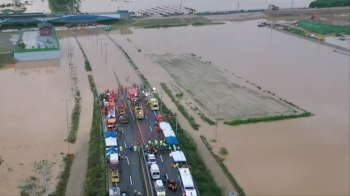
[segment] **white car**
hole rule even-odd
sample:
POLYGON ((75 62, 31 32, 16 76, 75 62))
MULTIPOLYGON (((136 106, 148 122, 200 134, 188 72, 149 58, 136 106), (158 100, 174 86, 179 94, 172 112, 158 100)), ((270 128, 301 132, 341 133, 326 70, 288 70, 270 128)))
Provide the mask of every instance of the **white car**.
POLYGON ((151 166, 153 164, 157 164, 156 161, 155 155, 153 154, 148 154, 147 157, 147 161, 149 166, 151 166))
POLYGON ((157 180, 154 182, 155 188, 155 190, 157 194, 157 196, 166 196, 166 189, 165 189, 162 181, 161 180, 157 180))

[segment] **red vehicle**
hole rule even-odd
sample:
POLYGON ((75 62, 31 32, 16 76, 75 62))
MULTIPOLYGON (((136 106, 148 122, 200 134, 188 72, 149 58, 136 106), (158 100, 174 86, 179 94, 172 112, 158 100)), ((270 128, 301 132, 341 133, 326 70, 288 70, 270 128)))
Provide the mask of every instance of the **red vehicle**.
POLYGON ((129 97, 131 100, 136 98, 137 94, 137 93, 136 89, 129 89, 129 97))

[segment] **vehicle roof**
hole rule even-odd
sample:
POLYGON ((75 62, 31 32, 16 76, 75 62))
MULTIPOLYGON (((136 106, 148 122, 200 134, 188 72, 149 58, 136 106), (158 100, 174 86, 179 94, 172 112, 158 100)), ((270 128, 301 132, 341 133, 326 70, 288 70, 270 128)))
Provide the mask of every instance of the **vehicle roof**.
POLYGON ((186 188, 187 187, 194 187, 194 185, 192 177, 189 169, 187 168, 179 168, 179 170, 183 186, 186 188))
POLYGON ((155 155, 153 154, 148 154, 148 157, 151 158, 155 158, 155 155))
POLYGON ((163 184, 162 180, 156 180, 155 184, 156 182, 156 186, 160 187, 164 185, 163 184))
POLYGON ((151 167, 152 170, 159 170, 159 168, 157 164, 152 164, 151 167))

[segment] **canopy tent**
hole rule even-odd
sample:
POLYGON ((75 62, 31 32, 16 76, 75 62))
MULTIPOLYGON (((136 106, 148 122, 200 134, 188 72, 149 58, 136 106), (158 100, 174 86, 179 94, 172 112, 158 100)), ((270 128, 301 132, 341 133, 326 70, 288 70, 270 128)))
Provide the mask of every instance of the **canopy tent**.
POLYGON ((116 138, 114 138, 108 137, 110 138, 106 138, 105 141, 106 147, 110 147, 115 146, 116 147, 117 146, 117 142, 116 138))
POLYGON ((110 156, 112 154, 117 154, 118 152, 118 148, 110 147, 108 148, 106 148, 106 156, 110 156))
POLYGON ((165 122, 160 122, 159 124, 160 128, 164 131, 165 130, 172 130, 172 129, 169 123, 165 122))
POLYGON ((178 145, 179 143, 178 139, 174 136, 169 136, 171 137, 165 137, 166 140, 169 145, 178 145))
POLYGON ((106 131, 105 134, 105 138, 109 138, 109 137, 113 138, 117 138, 117 133, 113 131, 106 131))
POLYGON ((181 151, 176 151, 172 152, 172 157, 175 162, 186 162, 186 158, 183 152, 181 151))
POLYGON ((163 130, 164 137, 172 137, 170 136, 175 137, 176 137, 176 136, 173 130, 163 130))

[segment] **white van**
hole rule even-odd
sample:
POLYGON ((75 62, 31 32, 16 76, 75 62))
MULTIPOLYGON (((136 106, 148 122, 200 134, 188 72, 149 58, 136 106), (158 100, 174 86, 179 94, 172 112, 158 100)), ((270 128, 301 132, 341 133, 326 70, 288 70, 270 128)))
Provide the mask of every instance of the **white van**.
POLYGON ((156 161, 155 155, 154 154, 150 154, 150 152, 147 156, 147 161, 149 166, 151 166, 153 164, 157 164, 156 161))
POLYGON ((154 183, 155 187, 155 190, 157 194, 157 196, 166 196, 166 189, 164 187, 162 180, 156 180, 154 183))
POLYGON ((150 174, 153 180, 154 179, 160 179, 160 172, 159 168, 157 164, 152 164, 150 167, 150 174))

